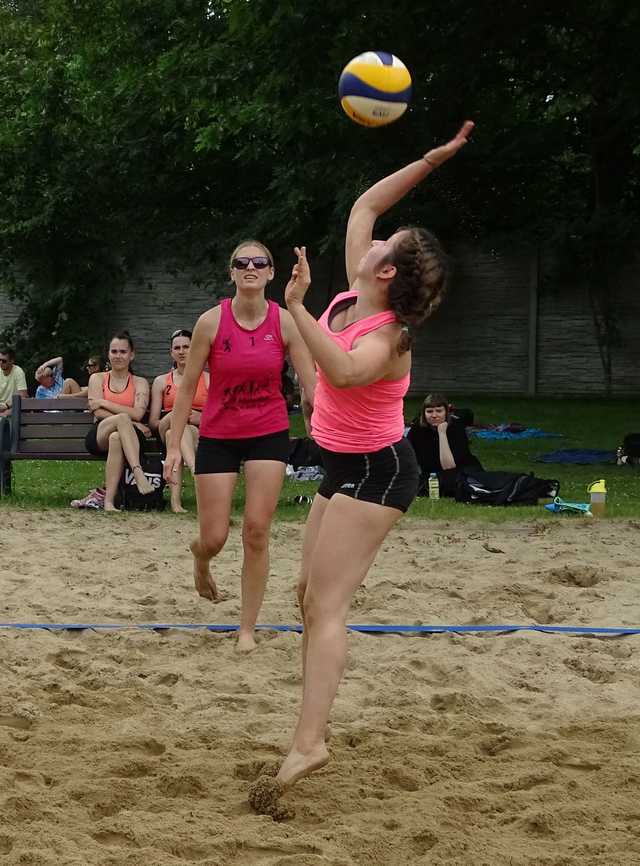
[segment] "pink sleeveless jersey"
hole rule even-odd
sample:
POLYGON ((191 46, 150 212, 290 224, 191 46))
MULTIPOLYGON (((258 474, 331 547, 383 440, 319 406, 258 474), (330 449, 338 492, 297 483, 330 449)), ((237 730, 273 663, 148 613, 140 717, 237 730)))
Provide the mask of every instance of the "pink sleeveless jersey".
MULTIPOLYGON (((342 453, 365 453, 379 450, 399 441, 404 433, 403 399, 409 387, 410 377, 409 372, 400 379, 391 381, 379 380, 368 385, 339 389, 330 384, 319 367, 312 420, 312 433, 315 440, 325 449, 342 453)), ((319 321, 319 326, 345 351, 350 351, 357 339, 385 325, 396 321, 395 313, 389 311, 370 316, 349 325, 338 333, 332 332, 329 326, 330 317, 335 305, 345 300, 357 298, 357 292, 350 291, 337 294, 319 321)))
POLYGON ((253 330, 247 330, 237 323, 233 315, 230 299, 225 299, 220 303, 221 311, 218 331, 210 349, 209 360, 210 381, 208 396, 201 419, 200 436, 224 439, 242 439, 265 435, 288 429, 289 425, 286 403, 282 391, 282 374, 285 352, 280 325, 280 306, 272 301, 268 301, 268 311, 264 322, 253 330))

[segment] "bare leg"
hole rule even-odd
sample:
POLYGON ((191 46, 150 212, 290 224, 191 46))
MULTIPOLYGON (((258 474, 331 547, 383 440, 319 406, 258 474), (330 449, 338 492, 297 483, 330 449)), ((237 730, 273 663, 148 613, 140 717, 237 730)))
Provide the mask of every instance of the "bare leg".
POLYGON ((306 663, 306 656, 308 641, 308 632, 306 628, 304 605, 304 599, 308 584, 310 565, 325 511, 330 500, 316 493, 307 518, 304 534, 302 549, 300 577, 297 588, 297 597, 302 619, 305 626, 303 633, 302 662, 303 686, 305 677, 306 663))
POLYGON ((220 595, 210 571, 210 560, 220 552, 226 541, 228 534, 232 497, 237 478, 237 473, 222 473, 218 474, 203 474, 195 476, 200 536, 189 545, 194 558, 194 583, 199 595, 214 602, 220 600, 220 595))
POLYGON ((324 737, 329 715, 346 662, 347 648, 346 619, 353 594, 364 579, 386 534, 402 514, 396 509, 356 500, 337 493, 326 506, 311 559, 308 584, 304 600, 305 626, 308 636, 302 706, 291 749, 280 769, 276 780, 284 787, 289 786, 327 762, 328 758, 324 737))
POLYGON ((145 476, 140 465, 140 445, 137 434, 130 416, 125 413, 115 415, 117 427, 125 457, 133 473, 136 484, 140 493, 144 495, 152 493, 155 489, 145 476))
POLYGON ((105 482, 106 488, 104 506, 104 511, 117 511, 114 502, 115 497, 124 466, 124 455, 121 444, 119 433, 116 430, 109 435, 108 452, 105 471, 105 482))
POLYGON ((61 394, 63 396, 80 396, 82 390, 80 386, 77 381, 72 378, 66 378, 64 381, 63 388, 61 394))
POLYGON ((188 424, 185 428, 181 442, 181 452, 184 464, 188 467, 193 475, 195 466, 195 456, 199 435, 198 428, 193 425, 188 424))
MULTIPOLYGON (((186 513, 186 509, 183 508, 181 500, 183 475, 183 465, 181 461, 174 474, 170 486, 170 506, 173 513, 186 513)), ((172 441, 172 434, 170 428, 166 432, 166 443, 169 448, 172 441)))
POLYGON ((237 648, 241 651, 247 652, 255 648, 254 630, 265 592, 269 568, 269 537, 271 522, 276 508, 284 477, 285 465, 279 461, 269 460, 256 460, 245 462, 246 500, 243 525, 243 540, 244 556, 242 570, 242 606, 237 648))

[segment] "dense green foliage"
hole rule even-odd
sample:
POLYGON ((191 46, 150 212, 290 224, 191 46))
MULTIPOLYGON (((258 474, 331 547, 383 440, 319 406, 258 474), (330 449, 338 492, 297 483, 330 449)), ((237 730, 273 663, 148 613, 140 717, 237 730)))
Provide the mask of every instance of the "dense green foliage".
POLYGON ((463 118, 470 116, 479 124, 473 145, 430 184, 430 196, 411 196, 393 221, 425 222, 447 238, 505 239, 555 245, 560 280, 568 274, 588 281, 605 372, 617 329, 612 290, 638 229, 640 110, 636 93, 640 72, 640 7, 620 0, 525 4, 511 0, 471 4, 450 0, 318 4, 303 0, 0 0, 0 288, 27 304, 11 337, 26 364, 62 348, 71 364, 103 339, 104 311, 138 258, 171 248, 176 260, 201 261, 204 279, 233 238, 257 235, 277 244, 304 241, 313 251, 339 250, 350 202, 369 182, 453 133, 463 118), (335 97, 338 72, 350 57, 369 47, 391 50, 405 61, 414 75, 415 99, 405 119, 386 129, 371 131, 348 122, 335 97))

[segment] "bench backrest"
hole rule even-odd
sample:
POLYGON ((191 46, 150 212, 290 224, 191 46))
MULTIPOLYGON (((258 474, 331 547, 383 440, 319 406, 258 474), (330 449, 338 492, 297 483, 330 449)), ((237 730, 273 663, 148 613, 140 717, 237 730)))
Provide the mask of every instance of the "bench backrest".
POLYGON ((94 422, 85 397, 75 398, 42 399, 24 398, 17 395, 13 398, 11 421, 11 453, 55 456, 60 459, 80 455, 90 459, 84 445, 84 438, 94 422))

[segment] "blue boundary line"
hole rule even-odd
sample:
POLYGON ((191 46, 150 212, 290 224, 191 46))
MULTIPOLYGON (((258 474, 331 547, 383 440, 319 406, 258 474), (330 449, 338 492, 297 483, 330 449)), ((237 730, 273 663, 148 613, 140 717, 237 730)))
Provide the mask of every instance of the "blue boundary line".
MULTIPOLYGON (((478 633, 494 633, 501 634, 528 631, 550 634, 597 635, 640 635, 640 627, 610 627, 531 625, 376 625, 347 624, 347 630, 369 634, 428 634, 451 633, 459 634, 478 633)), ((240 629, 238 625, 228 624, 150 623, 135 624, 67 623, 24 623, 0 622, 0 630, 19 630, 74 631, 90 630, 95 631, 122 631, 147 630, 152 631, 183 630, 189 631, 204 630, 217 633, 234 632, 240 629)), ((299 624, 287 625, 265 624, 256 626, 257 630, 300 633, 304 630, 299 624)))

